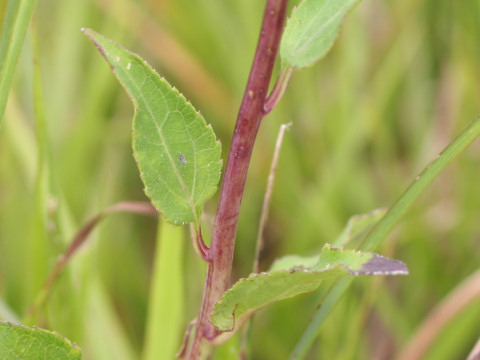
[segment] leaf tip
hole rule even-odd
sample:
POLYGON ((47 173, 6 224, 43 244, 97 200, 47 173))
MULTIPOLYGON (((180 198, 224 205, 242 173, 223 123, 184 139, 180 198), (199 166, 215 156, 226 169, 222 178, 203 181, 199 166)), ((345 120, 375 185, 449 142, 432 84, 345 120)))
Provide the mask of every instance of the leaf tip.
POLYGON ((398 260, 387 258, 383 256, 376 254, 372 254, 374 255, 368 262, 364 264, 359 272, 363 275, 408 275, 409 271, 408 268, 404 262, 398 260))
POLYGON ((80 30, 82 33, 93 41, 93 35, 94 31, 92 29, 84 27, 81 27, 80 30))

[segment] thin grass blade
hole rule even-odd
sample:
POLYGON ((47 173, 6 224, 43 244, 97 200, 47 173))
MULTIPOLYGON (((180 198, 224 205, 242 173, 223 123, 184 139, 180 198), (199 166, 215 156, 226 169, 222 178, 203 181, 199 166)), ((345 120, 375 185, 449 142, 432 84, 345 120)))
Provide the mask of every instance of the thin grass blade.
POLYGON ((36 0, 26 0, 22 1, 8 1, 3 26, 1 30, 0 39, 0 130, 3 122, 2 120, 12 82, 14 73, 22 47, 26 32, 36 4, 36 0))
MULTIPOLYGON (((360 250, 371 251, 377 248, 385 238, 389 232, 406 212, 417 198, 440 172, 457 156, 480 135, 480 118, 472 122, 454 141, 449 144, 435 160, 428 165, 420 175, 418 175, 412 183, 398 200, 387 212, 365 238, 360 250)), ((292 360, 303 359, 318 335, 321 326, 350 285, 352 280, 351 278, 339 279, 322 301, 322 305, 318 310, 288 359, 292 360)))
POLYGON ((173 226, 160 217, 157 245, 148 312, 146 334, 146 340, 144 348, 143 360, 154 360, 162 358, 173 359, 180 348, 181 334, 184 323, 183 309, 184 305, 183 282, 183 246, 184 228, 173 226))

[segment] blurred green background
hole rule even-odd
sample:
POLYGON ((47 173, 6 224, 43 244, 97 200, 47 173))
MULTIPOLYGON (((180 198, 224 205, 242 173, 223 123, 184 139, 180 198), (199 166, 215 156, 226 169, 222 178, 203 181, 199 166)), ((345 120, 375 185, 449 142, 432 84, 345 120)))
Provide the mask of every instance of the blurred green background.
MULTIPOLYGON (((133 106, 96 50, 79 30, 88 26, 140 54, 184 94, 212 125, 226 153, 256 45, 265 1, 253 0, 86 0, 38 1, 17 69, 0 137, 0 275, 1 319, 23 318, 56 261, 81 226, 96 213, 118 201, 146 201, 129 143, 133 106), (33 100, 35 42, 42 76, 43 102, 46 127, 40 127, 33 100)), ((262 255, 262 268, 266 270, 274 258, 287 254, 312 255, 327 242, 333 242, 352 215, 391 205, 421 170, 480 112, 480 1, 420 0, 364 0, 347 17, 340 35, 331 52, 318 65, 295 73, 281 105, 265 118, 258 135, 243 202, 236 245, 234 279, 247 276, 252 266, 258 221, 277 132, 282 123, 294 123, 284 140, 265 237, 266 247, 262 255)), ((322 329, 308 359, 391 359, 401 350, 430 310, 480 266, 480 142, 475 142, 439 176, 377 251, 408 263, 409 277, 377 279, 365 278, 357 280, 322 329)), ((156 219, 121 213, 108 218, 97 229, 58 281, 38 324, 61 333, 82 347, 85 359, 138 359, 142 352, 155 241, 156 219)), ((256 315, 251 334, 251 359, 287 359, 318 305, 321 291, 272 306, 256 315)), ((447 326, 426 359, 464 359, 480 335, 480 301, 476 302, 447 326)), ((186 240, 184 257, 185 325, 197 315, 203 288, 204 266, 186 240)), ((214 216, 216 198, 207 206, 206 229, 214 216)), ((228 359, 229 346, 217 358, 228 359)))

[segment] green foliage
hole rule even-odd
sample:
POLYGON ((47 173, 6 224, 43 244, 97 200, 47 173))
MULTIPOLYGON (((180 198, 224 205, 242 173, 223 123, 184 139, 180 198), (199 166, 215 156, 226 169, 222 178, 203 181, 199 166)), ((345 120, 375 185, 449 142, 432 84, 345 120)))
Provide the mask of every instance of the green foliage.
MULTIPOLYGON (((385 215, 381 217, 365 238, 361 247, 362 250, 375 250, 386 237, 388 233, 430 183, 447 165, 480 135, 480 118, 471 123, 437 158, 428 165, 420 175, 418 175, 412 183, 402 195, 392 206, 385 215)), ((303 358, 316 337, 322 324, 351 284, 351 281, 343 280, 333 287, 326 297, 323 305, 319 308, 305 332, 297 344, 292 354, 291 359, 299 359, 303 358)))
MULTIPOLYGON (((199 0, 131 1, 38 1, 35 17, 39 35, 39 67, 43 76, 46 141, 53 154, 47 175, 53 186, 43 192, 38 204, 35 195, 35 174, 39 167, 36 118, 32 111, 31 87, 32 59, 29 33, 14 75, 0 139, 0 302, 8 307, 0 312, 4 319, 24 316, 42 284, 32 278, 45 279, 45 270, 51 267, 87 218, 120 200, 146 200, 131 153, 130 125, 131 109, 128 99, 78 29, 82 26, 94 28, 141 54, 200 108, 227 149, 257 38, 264 2, 199 0), (43 252, 33 251, 39 238, 44 238, 43 252)), ((286 134, 265 235, 267 242, 262 263, 265 268, 281 254, 315 254, 325 242, 334 242, 351 215, 391 205, 417 175, 479 112, 479 2, 442 0, 362 1, 341 26, 341 35, 321 64, 296 73, 280 104, 262 124, 253 156, 238 229, 234 275, 249 273, 257 221, 278 125, 293 121, 291 131, 286 134)), ((315 345, 309 348, 307 358, 354 360, 373 359, 376 348, 391 349, 386 357, 394 358, 433 306, 478 267, 478 237, 480 165, 478 143, 473 143, 432 182, 376 251, 404 261, 414 276, 380 279, 358 278, 314 335, 315 345)), ((45 311, 45 323, 81 346, 85 358, 100 360, 141 358, 149 314, 150 288, 157 222, 137 216, 121 215, 102 224, 57 283, 45 311)), ((327 289, 321 286, 316 292, 269 306, 255 316, 250 338, 252 359, 283 359, 291 353, 317 307, 328 302, 323 297, 327 289)), ((186 243, 182 255, 185 319, 193 319, 198 311, 205 269, 186 243)), ((465 357, 478 339, 478 328, 450 324, 450 332, 462 335, 461 350, 452 341, 437 341, 425 357, 446 360, 465 357)), ((213 215, 213 208, 205 209, 207 222, 213 215)), ((475 325, 476 310, 467 314, 475 325)), ((2 6, 27 2, 7 0, 2 6)), ((356 238, 345 245, 356 248, 356 238)))
POLYGON ((325 55, 330 49, 339 33, 341 23, 344 17, 351 8, 356 4, 358 0, 303 0, 293 12, 287 23, 280 47, 280 56, 285 67, 300 68, 308 67, 313 64, 325 55))
POLYGON ((192 222, 199 226, 199 218, 205 202, 215 193, 220 176, 221 166, 221 148, 211 127, 207 126, 203 118, 183 96, 156 73, 144 60, 94 31, 85 28, 84 33, 91 39, 111 66, 113 71, 132 99, 135 106, 135 115, 133 125, 133 143, 134 153, 145 187, 145 191, 156 207, 168 221, 177 224, 192 222))
POLYGON ((156 360, 161 353, 166 359, 174 358, 180 347, 180 342, 183 326, 187 320, 184 315, 184 299, 185 295, 182 282, 183 275, 182 260, 184 232, 182 227, 176 227, 164 221, 160 221, 157 239, 156 259, 153 274, 148 313, 149 313, 145 343, 142 360, 156 360))
MULTIPOLYGON (((350 247, 354 243, 363 240, 363 239, 385 214, 387 210, 383 209, 378 209, 371 212, 365 214, 355 215, 351 217, 348 221, 346 226, 334 243, 334 246, 343 246, 347 243, 350 247)), ((353 247, 358 248, 358 245, 353 247)))
POLYGON ((228 331, 225 337, 229 337, 243 325, 245 321, 257 311, 269 304, 316 290, 324 279, 335 279, 347 275, 357 276, 362 275, 406 275, 408 271, 405 265, 398 261, 385 258, 376 254, 332 248, 329 244, 322 249, 315 264, 311 266, 311 259, 306 259, 305 263, 298 257, 294 267, 290 267, 292 261, 291 256, 284 264, 280 261, 272 271, 259 274, 252 274, 246 279, 242 279, 232 286, 215 306, 211 319, 213 324, 221 331, 228 331), (281 269, 282 264, 289 267, 281 269))
POLYGON ((22 47, 25 35, 36 4, 36 0, 27 0, 25 1, 8 1, 0 6, 0 11, 4 12, 0 17, 0 129, 2 126, 4 113, 13 78, 14 73, 22 47))
POLYGON ((7 360, 49 360, 53 359, 60 360, 77 360, 81 359, 81 351, 77 346, 58 334, 53 332, 38 328, 30 328, 23 326, 5 322, 0 322, 0 358, 7 360))

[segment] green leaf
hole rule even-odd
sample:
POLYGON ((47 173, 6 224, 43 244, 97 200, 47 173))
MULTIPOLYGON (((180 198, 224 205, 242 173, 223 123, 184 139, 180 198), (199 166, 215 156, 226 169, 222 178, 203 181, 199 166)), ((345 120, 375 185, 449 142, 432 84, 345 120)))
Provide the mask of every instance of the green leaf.
MULTIPOLYGON (((341 247, 349 243, 363 239, 385 214, 387 210, 385 209, 377 209, 368 213, 356 215, 352 216, 348 221, 346 226, 342 232, 332 245, 336 247, 341 247)), ((358 246, 354 246, 354 248, 358 248, 358 246)))
POLYGON ((81 359, 81 351, 76 345, 57 333, 38 328, 31 328, 6 322, 0 322, 0 359, 5 360, 76 360, 81 359))
MULTIPOLYGON (((347 244, 355 240, 361 240, 386 213, 386 209, 377 209, 367 213, 352 216, 348 221, 346 227, 335 241, 332 246, 336 248, 342 247, 347 244)), ((320 255, 305 257, 297 255, 288 255, 275 260, 269 270, 287 269, 295 266, 312 267, 319 262, 320 255)))
MULTIPOLYGON (((348 220, 347 224, 342 232, 335 241, 332 246, 336 248, 342 247, 348 243, 359 240, 362 240, 373 227, 386 213, 386 209, 377 209, 370 212, 353 216, 348 220)), ((270 271, 281 269, 285 269, 296 266, 301 265, 305 267, 312 267, 318 263, 320 255, 305 257, 297 255, 288 255, 275 260, 270 268, 270 271)))
POLYGON ((358 0, 304 0, 300 4, 293 12, 291 17, 288 21, 285 30, 280 46, 280 55, 283 65, 287 67, 300 68, 310 66, 324 56, 329 50, 333 44, 339 32, 340 26, 343 19, 347 12, 355 5, 358 0))
MULTIPOLYGON (((356 276, 363 275, 404 275, 408 273, 406 265, 399 261, 386 258, 376 254, 333 248, 327 244, 320 253, 317 263, 310 267, 304 266, 305 262, 311 264, 311 258, 298 258, 299 262, 293 267, 280 270, 277 264, 276 270, 259 274, 252 274, 246 279, 241 279, 223 295, 222 299, 214 306, 211 318, 212 324, 221 331, 230 333, 221 335, 217 342, 225 341, 238 330, 253 313, 271 303, 313 291, 319 287, 322 280, 336 278, 348 275, 356 276)), ((285 262, 290 266, 292 262, 285 262)))
POLYGON ((169 222, 176 224, 192 222, 199 224, 199 217, 205 202, 215 193, 220 176, 221 166, 221 147, 211 127, 207 125, 203 118, 183 96, 163 79, 141 58, 101 35, 89 29, 83 29, 84 33, 89 37, 108 62, 116 76, 134 102, 135 115, 133 123, 133 143, 134 153, 147 194, 156 208, 161 212, 169 222))
MULTIPOLYGON (((459 136, 446 147, 435 160, 432 161, 415 179, 395 203, 390 207, 386 213, 371 230, 365 238, 364 242, 360 249, 371 251, 376 249, 386 237, 389 232, 407 211, 414 202, 439 173, 457 156, 480 135, 480 117, 466 127, 459 136)), ((351 280, 346 278, 338 281, 329 291, 322 301, 322 304, 314 315, 306 330, 298 342, 289 358, 291 360, 299 360, 304 358, 313 343, 318 336, 321 326, 351 284, 351 280)))

